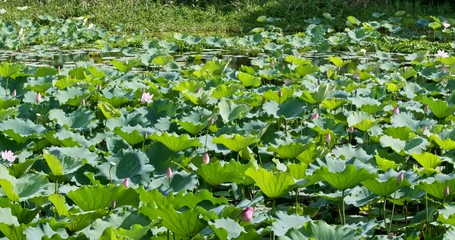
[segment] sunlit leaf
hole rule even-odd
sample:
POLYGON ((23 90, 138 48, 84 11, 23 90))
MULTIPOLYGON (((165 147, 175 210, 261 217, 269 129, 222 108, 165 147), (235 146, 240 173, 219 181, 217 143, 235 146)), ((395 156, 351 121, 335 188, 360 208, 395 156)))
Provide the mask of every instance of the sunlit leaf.
POLYGON ((246 170, 245 174, 250 177, 254 180, 256 185, 260 188, 263 193, 270 198, 278 198, 282 196, 287 193, 294 186, 294 181, 290 174, 282 172, 277 173, 273 173, 266 170, 262 168, 256 169, 253 167, 246 170))

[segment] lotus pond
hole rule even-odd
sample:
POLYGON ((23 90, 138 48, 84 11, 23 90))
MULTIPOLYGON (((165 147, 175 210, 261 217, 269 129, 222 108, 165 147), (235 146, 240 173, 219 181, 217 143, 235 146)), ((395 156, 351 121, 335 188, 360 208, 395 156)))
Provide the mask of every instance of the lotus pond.
POLYGON ((272 24, 280 19, 260 17, 265 27, 253 30, 251 35, 230 38, 204 37, 176 34, 173 39, 150 39, 140 42, 137 37, 108 32, 91 24, 84 18, 62 20, 43 16, 42 22, 20 21, 13 23, 1 22, 0 105, 0 149, 2 153, 0 168, 0 239, 369 239, 455 239, 455 176, 454 171, 455 133, 455 59, 452 55, 455 20, 441 17, 411 18, 401 11, 394 16, 373 15, 374 21, 362 22, 352 16, 346 18, 346 29, 334 29, 330 23, 335 20, 327 13, 320 19, 308 19, 305 33, 287 34, 272 24), (402 44, 401 53, 393 47, 402 44))

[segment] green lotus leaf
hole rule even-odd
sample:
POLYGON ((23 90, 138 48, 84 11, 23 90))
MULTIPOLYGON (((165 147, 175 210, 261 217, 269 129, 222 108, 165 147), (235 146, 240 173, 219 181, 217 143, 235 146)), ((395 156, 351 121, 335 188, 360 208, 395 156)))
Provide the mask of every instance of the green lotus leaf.
POLYGON ((384 136, 381 136, 380 141, 381 146, 385 148, 388 147, 389 147, 397 153, 399 154, 404 150, 406 143, 405 141, 398 139, 386 135, 382 135, 384 136))
POLYGON ((315 160, 316 153, 316 144, 312 143, 308 143, 307 145, 306 143, 307 149, 305 150, 299 155, 296 158, 303 163, 308 164, 309 164, 315 160))
POLYGON ((97 154, 90 151, 86 148, 82 147, 81 148, 77 147, 51 147, 46 150, 51 154, 55 155, 57 158, 61 158, 62 159, 66 157, 75 158, 82 160, 80 161, 85 161, 89 163, 94 166, 98 164, 98 160, 99 156, 97 154))
POLYGON ((202 131, 207 125, 202 123, 195 123, 186 121, 178 120, 178 122, 177 123, 186 131, 191 134, 195 135, 202 131))
POLYGON ((40 67, 35 71, 34 76, 35 78, 47 76, 56 75, 58 74, 58 70, 56 68, 50 67, 40 67))
POLYGON ((28 119, 24 121, 24 120, 17 118, 10 119, 3 121, 0 125, 0 130, 4 130, 2 132, 10 137, 18 143, 24 143, 30 138, 34 137, 42 133, 45 129, 45 127, 41 125, 37 125, 28 119))
POLYGON ((317 66, 309 65, 300 65, 302 66, 298 66, 295 70, 295 72, 298 76, 303 77, 309 74, 311 74, 319 71, 319 68, 317 66))
POLYGON ((218 99, 225 98, 229 97, 233 95, 241 89, 244 88, 239 84, 231 84, 227 85, 225 84, 221 84, 219 85, 218 85, 214 91, 213 91, 211 96, 218 99))
POLYGON ((95 143, 88 141, 83 135, 79 133, 75 133, 65 129, 64 129, 56 133, 52 131, 47 132, 45 135, 46 137, 52 144, 57 145, 62 145, 66 147, 89 147, 95 145, 95 143))
POLYGON ((130 178, 132 182, 147 184, 150 180, 150 174, 154 169, 153 165, 148 164, 149 160, 147 156, 144 153, 137 150, 123 149, 117 153, 110 156, 106 158, 107 162, 105 162, 98 166, 101 174, 110 179, 117 181, 122 181, 126 178, 130 178))
MULTIPOLYGON (((25 200, 42 194, 42 192, 46 189, 48 184, 48 180, 45 176, 38 174, 29 174, 21 176, 18 180, 12 177, 7 177, 7 179, 0 179, 0 184, 4 192, 9 199, 13 201, 25 200)), ((4 175, 0 177, 5 178, 4 175)))
POLYGON ((111 61, 111 64, 118 70, 124 73, 126 73, 130 71, 135 67, 140 65, 141 64, 141 60, 137 59, 131 59, 130 61, 124 62, 117 60, 115 60, 111 61))
POLYGON ((23 232, 23 226, 19 226, 9 225, 2 222, 0 224, 0 232, 2 232, 8 240, 25 240, 27 239, 23 232))
POLYGON ((134 94, 132 92, 123 90, 123 89, 117 87, 115 88, 103 89, 100 95, 98 95, 98 102, 102 102, 109 103, 113 108, 118 107, 131 101, 131 99, 135 98, 134 94))
POLYGON ((366 162, 372 158, 372 155, 370 155, 362 148, 357 147, 349 144, 338 147, 337 147, 332 150, 333 154, 338 158, 344 159, 345 160, 356 159, 363 162, 366 162))
POLYGON ((66 104, 67 105, 78 107, 82 105, 81 104, 82 99, 86 99, 90 96, 90 92, 79 87, 68 87, 67 89, 58 91, 54 95, 56 100, 62 105, 66 104))
POLYGON ((304 107, 305 105, 303 101, 301 99, 297 98, 293 98, 279 105, 279 110, 277 111, 277 115, 279 116, 283 116, 287 119, 292 119, 297 117, 301 117, 301 116, 305 109, 304 107))
POLYGON ((16 216, 13 215, 11 209, 9 208, 4 208, 0 207, 0 221, 1 223, 9 225, 18 226, 20 225, 16 216))
POLYGON ((55 176, 61 176, 70 174, 75 172, 84 165, 84 162, 80 159, 75 157, 69 156, 64 156, 58 157, 52 154, 45 150, 43 152, 43 156, 51 171, 55 176))
POLYGON ((298 229, 294 228, 291 229, 286 233, 287 239, 308 239, 308 238, 324 240, 335 239, 361 239, 361 233, 355 229, 349 226, 335 226, 327 224, 326 222, 321 220, 311 221, 307 223, 302 227, 298 229))
POLYGON ((185 98, 189 100, 195 105, 200 106, 206 104, 209 100, 211 93, 211 91, 200 91, 195 93, 185 90, 181 92, 185 98))
POLYGON ((373 104, 365 104, 360 107, 360 109, 363 113, 364 112, 371 114, 374 114, 378 112, 383 110, 385 105, 384 103, 379 105, 373 104))
POLYGON ((332 99, 324 99, 321 104, 321 107, 324 108, 331 110, 334 110, 345 104, 346 102, 345 100, 341 100, 334 98, 330 98, 332 99))
POLYGON ((341 163, 343 164, 337 164, 341 166, 333 167, 329 165, 330 168, 323 166, 319 169, 315 171, 313 175, 319 176, 323 180, 330 184, 332 186, 339 190, 345 190, 353 187, 365 180, 369 179, 374 178, 374 174, 370 173, 367 169, 361 168, 363 169, 359 169, 353 164, 347 164, 341 163))
POLYGON ((202 146, 198 139, 194 139, 185 134, 184 135, 170 134, 166 133, 168 132, 164 132, 159 135, 156 132, 150 139, 155 140, 161 143, 167 147, 167 148, 173 152, 179 152, 187 149, 191 147, 198 147, 202 146))
POLYGON ((144 142, 146 135, 144 134, 151 135, 152 131, 151 129, 146 129, 139 126, 132 127, 130 126, 123 126, 121 127, 116 127, 113 132, 117 134, 123 139, 131 145, 136 145, 136 144, 144 142))
POLYGON ((393 138, 398 139, 405 141, 408 141, 413 130, 406 126, 401 126, 403 127, 391 127, 383 130, 383 133, 393 138))
POLYGON ((69 192, 68 191, 67 195, 74 203, 84 211, 93 211, 101 209, 106 209, 110 207, 113 201, 116 201, 116 205, 117 207, 126 205, 138 207, 139 203, 139 196, 134 189, 128 188, 128 189, 123 186, 106 185, 94 186, 96 187, 89 186, 85 186, 69 192))
POLYGON ((287 145, 280 145, 277 147, 273 146, 269 146, 268 150, 273 152, 278 155, 278 157, 286 159, 293 159, 298 157, 302 152, 308 148, 307 146, 300 143, 298 143, 292 142, 291 144, 287 145))
POLYGON ((358 111, 356 112, 351 112, 347 118, 348 126, 350 127, 354 127, 362 131, 366 131, 375 125, 376 125, 378 121, 373 118, 374 117, 369 114, 364 112, 358 111))
POLYGON ((282 172, 276 173, 270 172, 262 168, 256 169, 253 166, 245 171, 245 175, 249 176, 254 180, 256 185, 260 188, 263 193, 270 198, 278 198, 282 196, 290 191, 294 185, 294 181, 292 177, 289 173, 282 172))
POLYGON ((245 137, 238 134, 230 135, 223 134, 221 136, 213 138, 212 142, 216 144, 221 144, 233 151, 235 152, 239 152, 247 148, 249 145, 260 142, 260 139, 254 136, 249 136, 245 137))
POLYGON ((97 122, 95 114, 91 110, 80 108, 68 114, 66 114, 62 109, 53 109, 49 111, 49 119, 56 121, 57 124, 67 129, 69 128, 77 130, 92 129, 97 126, 97 122))
POLYGON ((63 195, 57 194, 50 194, 48 198, 50 202, 54 205, 55 209, 56 209, 59 216, 65 216, 69 217, 70 215, 70 214, 67 207, 65 198, 63 195))
POLYGON ((154 58, 153 59, 151 63, 154 64, 158 65, 163 66, 169 63, 174 61, 174 58, 172 56, 166 55, 168 56, 158 56, 154 58))
POLYGON ((404 149, 405 153, 410 154, 418 154, 423 152, 427 150, 428 146, 430 145, 428 141, 424 138, 417 137, 407 141, 404 149))
POLYGON ((428 177, 420 181, 419 184, 418 184, 414 186, 420 189, 421 189, 427 193, 441 200, 451 197, 454 195, 453 191, 455 191, 455 178, 452 176, 441 174, 437 174, 433 177, 428 177), (445 196, 444 193, 446 188, 449 188, 449 196, 445 196))
POLYGON ((449 151, 455 149, 455 141, 449 138, 443 140, 438 136, 436 135, 432 135, 428 138, 432 141, 435 142, 438 146, 444 150, 449 151))
POLYGON ((407 127, 413 130, 416 130, 419 126, 419 122, 416 120, 415 120, 413 115, 407 112, 403 113, 402 113, 394 115, 391 117, 390 121, 393 127, 407 127))
POLYGON ((397 170, 400 165, 394 161, 389 160, 380 156, 380 155, 376 153, 375 158, 375 160, 377 164, 379 170, 384 171, 391 169, 397 170))
POLYGON ((291 98, 293 94, 293 90, 289 88, 282 87, 279 91, 281 91, 281 97, 278 91, 274 91, 270 89, 264 93, 262 95, 263 98, 268 101, 274 101, 279 104, 281 104, 287 100, 287 99, 291 98))
POLYGON ((161 224, 168 229, 173 233, 180 237, 192 239, 195 236, 203 229, 208 225, 207 222, 199 217, 201 216, 199 208, 193 209, 189 209, 185 211, 181 212, 174 209, 171 204, 167 206, 162 206, 156 209, 151 210, 144 214, 154 219, 161 218, 161 224))
POLYGON ((416 154, 412 154, 412 157, 425 168, 433 169, 440 165, 441 161, 442 162, 440 157, 431 153, 427 152, 423 152, 425 153, 416 154))
POLYGON ((76 232, 81 230, 92 224, 98 219, 108 214, 108 210, 98 210, 94 211, 75 214, 73 214, 71 220, 66 224, 66 228, 72 232, 76 232))
POLYGON ((118 235, 126 237, 130 239, 144 239, 144 237, 148 232, 150 229, 150 227, 148 226, 143 226, 139 224, 135 224, 128 229, 121 228, 117 229, 116 232, 118 235))
POLYGON ((285 236, 287 232, 291 229, 296 228, 298 228, 305 225, 308 222, 312 220, 307 216, 300 216, 297 214, 288 215, 288 214, 282 211, 278 211, 276 214, 276 219, 277 220, 272 223, 272 229, 275 235, 279 237, 285 236))
POLYGON ((261 84, 261 78, 247 73, 241 72, 237 72, 237 77, 241 82, 244 87, 259 87, 261 84))
POLYGON ((4 78, 9 78, 14 79, 18 77, 23 75, 22 70, 23 70, 23 66, 17 63, 2 62, 4 63, 1 65, 0 66, 0 76, 4 78))
POLYGON ((18 109, 14 107, 10 107, 12 108, 4 109, 0 109, 0 122, 2 122, 7 119, 11 117, 12 116, 16 116, 18 113, 18 109))
POLYGON ((37 239, 42 239, 45 237, 49 239, 51 239, 53 235, 58 235, 59 237, 66 238, 68 237, 68 233, 62 228, 54 230, 49 223, 38 223, 38 224, 34 226, 30 226, 26 228, 25 227, 24 234, 27 236, 32 236, 37 239))
POLYGON ((432 113, 438 118, 445 118, 451 115, 455 112, 455 105, 449 106, 449 104, 445 101, 440 99, 428 98, 424 98, 420 101, 424 104, 427 104, 429 107, 432 113))
POLYGON ((220 116, 225 124, 232 121, 242 117, 244 115, 250 110, 250 109, 251 108, 244 104, 235 104, 232 100, 226 99, 222 99, 218 104, 220 116))
MULTIPOLYGON (((379 196, 369 191, 366 187, 362 186, 357 186, 350 190, 348 195, 344 197, 344 201, 346 205, 352 205, 356 207, 360 207, 365 206, 370 203, 372 202, 376 202, 378 197, 379 196)), ((340 200, 335 200, 338 201, 342 201, 340 200)))
POLYGON ((245 229, 236 221, 232 219, 226 218, 220 218, 222 219, 217 219, 212 222, 209 224, 219 239, 231 239, 239 237, 242 232, 245 232, 245 229))
MULTIPOLYGON (((437 220, 442 223, 453 225, 455 224, 455 209, 453 205, 448 205, 450 206, 445 206, 444 209, 440 209, 438 212, 439 214, 437 220)), ((445 236, 447 236, 443 239, 451 239, 451 237, 446 237, 452 235, 452 237, 455 237, 455 232, 454 234, 452 229, 450 235, 447 234, 449 231, 445 233, 445 236)))
POLYGON ((342 58, 341 58, 337 56, 331 56, 328 58, 330 62, 331 62, 337 67, 342 67, 345 63, 342 58))
POLYGON ((117 109, 113 107, 110 103, 102 101, 99 101, 97 105, 98 107, 101 111, 106 119, 117 118, 121 116, 122 116, 121 112, 117 109))
POLYGON ((34 79, 29 80, 24 84, 24 88, 34 92, 45 92, 50 88, 51 88, 53 84, 52 84, 57 78, 57 76, 44 76, 46 77, 41 77, 34 79))
POLYGON ((360 183, 372 192, 382 197, 386 197, 388 196, 397 190, 401 187, 407 185, 409 185, 409 182, 405 178, 402 183, 398 183, 397 179, 398 173, 391 169, 390 170, 382 174, 381 174, 376 178, 368 179, 360 183))
POLYGON ((191 209, 196 208, 199 203, 205 201, 211 202, 213 205, 217 205, 228 204, 228 200, 226 198, 222 197, 217 198, 212 195, 214 194, 206 189, 201 189, 203 190, 199 190, 195 193, 189 192, 180 192, 172 198, 172 206, 176 208, 187 207, 191 209))
POLYGON ((219 185, 223 183, 232 182, 240 184, 245 184, 245 185, 249 183, 248 179, 245 179, 244 173, 250 166, 250 164, 242 164, 236 161, 231 161, 222 165, 220 161, 216 161, 209 164, 204 164, 200 166, 197 173, 208 183, 213 186, 219 185))

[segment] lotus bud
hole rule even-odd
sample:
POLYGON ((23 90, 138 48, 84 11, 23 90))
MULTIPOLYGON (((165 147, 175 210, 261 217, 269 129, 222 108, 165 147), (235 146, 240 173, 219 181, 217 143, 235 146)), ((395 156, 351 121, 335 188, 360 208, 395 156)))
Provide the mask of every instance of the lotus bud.
POLYGON ((38 103, 42 101, 42 98, 40 92, 38 92, 35 97, 36 102, 38 103))
POLYGON ((170 179, 173 178, 174 174, 171 168, 168 168, 166 173, 168 178, 170 179))
POLYGON ((278 92, 278 95, 280 99, 283 95, 281 88, 278 92))
POLYGON ((125 178, 123 182, 122 181, 122 185, 126 187, 127 188, 129 188, 129 178, 125 178))
POLYGON ((215 121, 215 117, 213 115, 210 119, 210 125, 214 125, 215 121))
POLYGON ((326 134, 325 139, 326 142, 330 142, 331 140, 331 136, 330 132, 326 134))
POLYGON ((403 171, 399 173, 396 178, 397 182, 397 184, 401 184, 403 182, 404 178, 404 172, 403 171))
POLYGON ((426 126, 423 126, 422 130, 423 132, 428 131, 428 126, 424 125, 426 126))
POLYGON ((400 113, 400 111, 398 107, 398 106, 393 109, 393 114, 396 115, 400 113))
POLYGON ((203 162, 204 164, 208 164, 210 162, 210 158, 207 152, 206 152, 203 157, 203 162))
POLYGON ((448 197, 450 194, 450 190, 449 186, 446 186, 444 190, 444 197, 448 197))
POLYGON ((86 106, 86 102, 85 98, 82 98, 81 102, 81 106, 86 106))
POLYGON ((115 200, 111 202, 111 209, 117 208, 116 207, 116 201, 115 200))
POLYGON ((17 94, 16 89, 13 89, 12 93, 11 94, 11 95, 13 98, 16 97, 17 94))
POLYGON ((353 133, 355 129, 353 128, 355 127, 350 126, 352 127, 348 127, 347 131, 352 133, 352 131, 353 133))
POLYGON ((270 64, 273 68, 275 66, 275 62, 276 61, 272 60, 271 59, 270 64))
POLYGON ((315 113, 311 115, 311 120, 314 120, 319 118, 319 114, 317 113, 315 113))
POLYGON ((254 209, 252 207, 248 207, 244 209, 243 210, 241 214, 241 217, 243 221, 247 222, 251 221, 253 217, 254 209))
POLYGON ((98 91, 101 91, 102 89, 101 83, 99 86, 98 84, 98 91))

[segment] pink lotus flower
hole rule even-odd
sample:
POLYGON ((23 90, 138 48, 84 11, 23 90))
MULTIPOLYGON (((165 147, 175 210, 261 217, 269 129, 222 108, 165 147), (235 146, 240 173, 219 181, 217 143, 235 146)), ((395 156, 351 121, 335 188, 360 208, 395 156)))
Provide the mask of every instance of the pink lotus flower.
POLYGON ((326 134, 325 139, 326 142, 330 142, 331 140, 331 136, 330 132, 326 134))
POLYGON ((167 176, 169 179, 173 178, 174 174, 171 168, 168 168, 166 172, 167 176))
POLYGON ((438 50, 436 54, 435 53, 435 57, 445 58, 449 57, 449 54, 443 50, 438 50))
POLYGON ((150 94, 147 92, 143 92, 141 97, 140 102, 141 104, 150 103, 152 101, 153 95, 154 94, 150 94))
POLYGON ((122 181, 122 185, 126 187, 127 188, 129 188, 129 178, 125 178, 123 182, 122 181))
POLYGON ((315 113, 311 115, 311 120, 318 119, 319 118, 319 114, 317 113, 315 113))
POLYGON ((38 103, 42 101, 42 98, 40 92, 38 92, 35 97, 36 102, 38 103))
POLYGON ((11 95, 13 98, 16 97, 17 94, 16 89, 14 89, 11 94, 11 95))
POLYGON ((393 109, 393 114, 396 115, 400 113, 400 111, 398 107, 398 106, 393 109))
POLYGON ((16 157, 12 151, 10 150, 6 151, 2 151, 1 153, 3 161, 4 160, 11 162, 11 163, 15 161, 16 157))
POLYGON ((210 162, 210 158, 207 152, 206 152, 203 157, 203 162, 204 164, 208 164, 210 162))
POLYGON ((248 207, 244 209, 243 210, 241 214, 241 217, 243 221, 248 222, 252 220, 254 211, 254 208, 250 207, 248 207))

